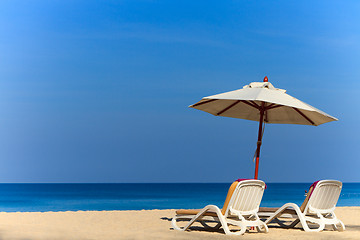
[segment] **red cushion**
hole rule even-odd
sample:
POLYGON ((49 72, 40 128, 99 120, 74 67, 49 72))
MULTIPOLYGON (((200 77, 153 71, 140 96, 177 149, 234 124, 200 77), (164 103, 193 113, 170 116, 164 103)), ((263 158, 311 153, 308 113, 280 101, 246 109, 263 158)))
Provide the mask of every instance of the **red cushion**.
POLYGON ((316 186, 320 180, 319 180, 317 181, 316 181, 311 185, 309 189, 311 189, 311 192, 307 193, 310 194, 309 197, 311 197, 311 193, 312 194, 316 186), (312 189, 310 188, 313 187, 312 189))

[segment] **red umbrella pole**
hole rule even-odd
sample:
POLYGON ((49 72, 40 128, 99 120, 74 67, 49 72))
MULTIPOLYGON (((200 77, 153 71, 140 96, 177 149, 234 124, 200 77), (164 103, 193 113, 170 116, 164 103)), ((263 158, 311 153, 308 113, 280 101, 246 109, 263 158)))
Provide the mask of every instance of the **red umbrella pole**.
POLYGON ((264 104, 263 102, 261 108, 260 113, 260 117, 259 126, 258 137, 256 153, 256 161, 255 174, 254 179, 258 179, 258 170, 259 164, 260 150, 262 138, 263 127, 264 111, 264 104))

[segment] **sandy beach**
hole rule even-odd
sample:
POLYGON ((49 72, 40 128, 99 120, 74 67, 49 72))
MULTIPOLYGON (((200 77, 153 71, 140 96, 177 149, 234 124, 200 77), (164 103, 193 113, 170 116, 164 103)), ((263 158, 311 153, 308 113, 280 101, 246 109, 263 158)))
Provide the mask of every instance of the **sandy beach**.
POLYGON ((210 232, 205 230, 199 225, 194 225, 191 231, 183 232, 177 231, 172 229, 170 221, 174 214, 174 210, 153 210, 131 211, 98 211, 56 212, 32 212, 0 213, 0 239, 20 239, 36 240, 43 239, 103 239, 170 239, 233 239, 237 238, 244 239, 360 239, 360 207, 337 207, 336 212, 337 216, 343 221, 346 226, 346 232, 337 232, 329 229, 319 233, 307 233, 300 229, 282 229, 273 224, 269 224, 269 233, 258 233, 248 232, 241 236, 227 236, 221 230, 216 232, 210 232))

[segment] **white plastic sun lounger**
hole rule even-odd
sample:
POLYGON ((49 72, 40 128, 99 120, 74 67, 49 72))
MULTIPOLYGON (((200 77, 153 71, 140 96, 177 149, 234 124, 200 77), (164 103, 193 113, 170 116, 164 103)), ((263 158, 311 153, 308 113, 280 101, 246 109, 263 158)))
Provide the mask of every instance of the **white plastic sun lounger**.
POLYGON ((260 208, 258 215, 261 217, 267 217, 266 224, 268 224, 273 220, 283 226, 290 227, 294 227, 300 223, 303 229, 307 232, 317 232, 322 231, 325 227, 325 225, 332 225, 334 230, 343 231, 345 230, 345 226, 336 216, 334 212, 342 187, 342 183, 335 180, 322 180, 312 184, 301 207, 293 203, 287 203, 278 209, 270 208, 260 208), (278 219, 279 217, 284 218, 291 218, 296 219, 289 225, 282 224, 278 219), (314 229, 309 227, 308 222, 317 224, 319 227, 314 229))
POLYGON ((240 235, 245 233, 247 227, 256 227, 258 231, 263 231, 268 232, 268 229, 265 223, 260 220, 257 214, 264 190, 266 186, 264 182, 259 180, 236 180, 230 187, 223 207, 221 211, 216 205, 208 205, 200 210, 180 210, 176 211, 176 215, 172 220, 172 225, 174 229, 184 231, 190 228, 191 225, 196 222, 200 222, 205 228, 219 229, 221 227, 223 228, 226 234, 240 235), (186 226, 182 228, 177 225, 177 221, 189 221, 186 226), (240 227, 240 231, 234 232, 230 230, 228 225, 231 225, 240 227), (207 224, 210 222, 215 222, 216 226, 212 227, 207 224))

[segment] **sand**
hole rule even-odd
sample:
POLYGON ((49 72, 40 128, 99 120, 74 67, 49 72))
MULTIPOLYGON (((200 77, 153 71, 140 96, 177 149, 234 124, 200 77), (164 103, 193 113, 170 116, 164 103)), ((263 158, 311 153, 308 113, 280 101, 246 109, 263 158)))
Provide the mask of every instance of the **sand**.
POLYGON ((103 240, 122 239, 154 239, 158 240, 165 239, 252 239, 332 239, 360 239, 360 207, 339 207, 336 210, 337 217, 343 221, 347 228, 345 232, 338 232, 331 229, 318 233, 309 233, 305 232, 299 228, 295 229, 283 229, 274 224, 269 224, 269 233, 263 233, 247 232, 241 236, 227 236, 221 231, 211 232, 207 231, 198 225, 195 225, 190 231, 182 232, 173 230, 171 226, 171 219, 174 214, 174 210, 154 210, 132 211, 88 211, 66 212, 34 212, 0 213, 0 239, 33 240, 40 240, 75 239, 79 240, 84 239, 88 240, 95 239, 103 240))

